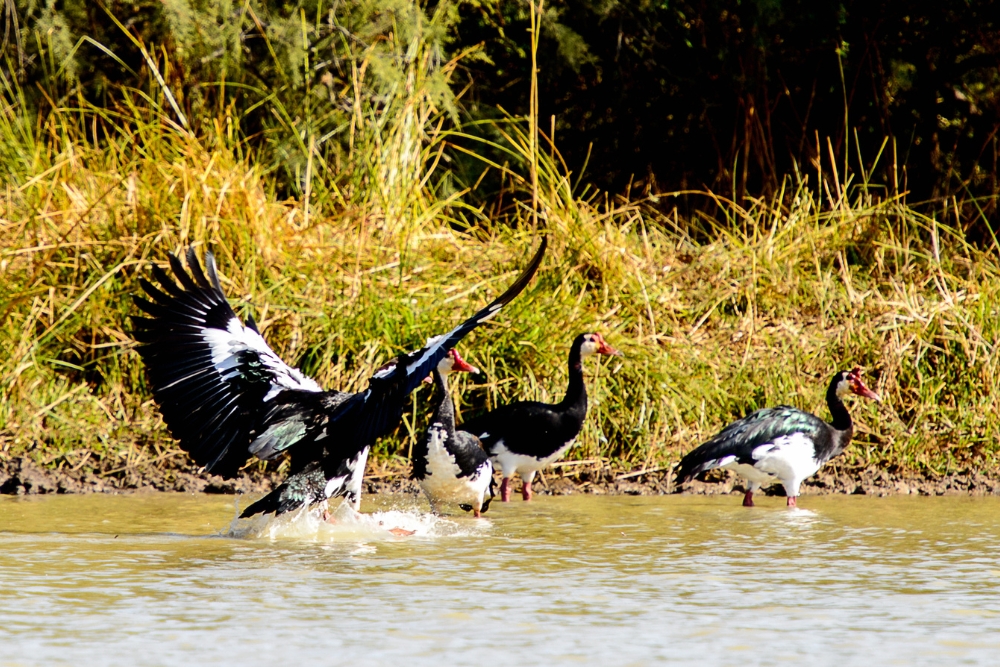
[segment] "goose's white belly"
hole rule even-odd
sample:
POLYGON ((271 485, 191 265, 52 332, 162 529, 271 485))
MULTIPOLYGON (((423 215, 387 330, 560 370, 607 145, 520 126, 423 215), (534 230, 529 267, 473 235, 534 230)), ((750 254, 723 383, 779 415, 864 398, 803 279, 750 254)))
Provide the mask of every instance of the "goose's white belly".
POLYGON ((777 477, 767 472, 760 470, 753 466, 732 461, 718 467, 732 471, 745 478, 751 482, 753 488, 767 487, 777 481, 777 477))
POLYGON ((575 438, 566 443, 550 455, 541 459, 531 456, 512 452, 506 447, 503 440, 498 440, 494 447, 494 452, 491 457, 501 470, 504 478, 512 477, 515 472, 521 476, 522 480, 530 482, 538 471, 546 467, 560 458, 575 443, 575 438))
POLYGON ((475 509, 481 509, 484 498, 492 479, 493 467, 488 459, 470 476, 460 478, 461 470, 454 457, 444 446, 443 432, 432 427, 429 436, 426 475, 419 483, 433 506, 444 503, 469 504, 475 509))
POLYGON ((815 460, 815 449, 812 441, 802 433, 776 438, 773 442, 760 445, 753 450, 754 465, 739 463, 731 456, 718 460, 717 467, 732 470, 750 481, 753 489, 780 481, 784 487, 787 496, 798 496, 802 482, 819 470, 821 464, 815 460))
POLYGON ((760 470, 776 476, 782 483, 785 488, 787 496, 794 497, 799 495, 800 486, 803 481, 818 471, 822 464, 815 460, 815 448, 813 442, 803 434, 795 434, 775 439, 773 443, 757 447, 752 454, 757 461, 754 466, 760 470))

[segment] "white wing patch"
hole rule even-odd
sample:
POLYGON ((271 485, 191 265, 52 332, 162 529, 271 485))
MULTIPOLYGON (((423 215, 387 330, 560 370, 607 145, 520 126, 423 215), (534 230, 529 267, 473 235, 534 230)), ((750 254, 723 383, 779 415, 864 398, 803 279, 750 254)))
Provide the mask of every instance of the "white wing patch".
POLYGON ((325 497, 330 498, 335 493, 340 491, 343 487, 346 480, 346 476, 335 476, 327 481, 324 491, 325 497))
POLYGON ((395 361, 394 361, 387 364, 380 369, 375 372, 372 377, 380 379, 386 377, 390 375, 395 371, 396 367, 395 361))
POLYGON ((365 447, 359 454, 357 458, 352 461, 347 461, 347 467, 351 471, 351 475, 344 486, 346 499, 355 511, 360 511, 360 503, 363 479, 370 447, 365 447))
POLYGON ((479 319, 479 323, 485 322, 491 319, 502 309, 505 304, 497 304, 490 307, 488 314, 479 319))
POLYGON ((324 491, 326 498, 343 495, 346 501, 355 511, 359 511, 362 487, 363 477, 369 451, 369 447, 365 447, 355 458, 346 461, 346 466, 349 471, 349 475, 342 475, 333 477, 327 481, 324 491))
POLYGON ((236 318, 231 318, 227 324, 227 329, 206 328, 201 333, 211 349, 211 361, 224 380, 229 380, 239 375, 239 360, 237 355, 244 350, 252 350, 257 353, 262 363, 272 375, 271 387, 264 399, 268 401, 284 390, 298 390, 316 392, 321 392, 322 388, 312 379, 306 376, 297 369, 286 365, 257 332, 242 325, 236 318))
POLYGON ((434 422, 428 430, 428 444, 427 465, 428 471, 433 475, 456 478, 461 474, 461 469, 458 465, 454 455, 445 447, 449 435, 440 422, 434 422))
POLYGON ((446 339, 455 331, 461 327, 457 327, 447 334, 434 337, 430 339, 434 342, 425 347, 422 355, 416 360, 406 366, 407 375, 411 375, 415 369, 427 361, 443 344, 446 339))
POLYGON ((731 465, 737 458, 733 455, 729 455, 718 459, 706 461, 704 465, 706 470, 724 467, 731 465))

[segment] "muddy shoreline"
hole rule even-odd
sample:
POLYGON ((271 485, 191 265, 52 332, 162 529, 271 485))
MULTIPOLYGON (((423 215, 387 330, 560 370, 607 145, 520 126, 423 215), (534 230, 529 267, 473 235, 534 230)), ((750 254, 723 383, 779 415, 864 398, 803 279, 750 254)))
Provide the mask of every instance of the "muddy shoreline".
MULTIPOLYGON (((41 467, 27 457, 0 461, 0 494, 17 495, 110 493, 116 494, 154 491, 229 494, 260 494, 269 491, 285 476, 281 473, 260 473, 227 480, 200 472, 193 466, 162 469, 132 470, 105 475, 69 470, 50 470, 41 467)), ((895 474, 880 468, 845 469, 841 466, 821 471, 802 485, 802 495, 846 494, 880 496, 899 495, 962 495, 969 496, 1000 495, 1000 475, 991 475, 976 471, 964 471, 938 477, 908 473, 895 474)), ((745 489, 740 480, 724 471, 711 471, 704 479, 691 482, 678 491, 674 486, 671 472, 666 470, 626 473, 603 470, 590 470, 562 474, 552 470, 535 481, 534 490, 541 495, 591 494, 596 495, 661 495, 680 492, 697 495, 741 495, 745 489)), ((366 482, 366 493, 420 494, 418 485, 408 477, 408 470, 383 470, 370 475, 366 482)), ((784 495, 779 483, 764 491, 766 495, 784 495)))

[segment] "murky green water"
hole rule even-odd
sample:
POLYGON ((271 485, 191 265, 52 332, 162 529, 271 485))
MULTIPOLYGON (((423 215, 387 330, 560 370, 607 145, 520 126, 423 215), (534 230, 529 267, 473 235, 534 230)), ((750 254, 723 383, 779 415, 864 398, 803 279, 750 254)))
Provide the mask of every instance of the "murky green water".
POLYGON ((232 536, 233 500, 225 497, 152 495, 0 499, 0 665, 68 664, 135 665, 336 665, 712 664, 907 665, 1000 664, 1000 499, 804 497, 800 511, 784 509, 781 498, 763 499, 754 511, 739 507, 739 498, 541 498, 531 504, 494 505, 487 521, 430 518, 406 498, 366 500, 366 510, 382 512, 329 528, 307 518, 276 526, 244 525, 232 536), (390 526, 418 531, 411 537, 392 537, 390 526))

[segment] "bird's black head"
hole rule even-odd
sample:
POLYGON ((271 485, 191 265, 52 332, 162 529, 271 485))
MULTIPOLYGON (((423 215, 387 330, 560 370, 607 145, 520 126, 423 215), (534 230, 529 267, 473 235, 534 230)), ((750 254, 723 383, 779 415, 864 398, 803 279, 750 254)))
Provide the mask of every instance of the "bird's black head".
POLYGON ((621 352, 607 344, 603 337, 600 333, 584 333, 577 337, 575 344, 579 344, 580 348, 581 357, 585 358, 595 354, 599 354, 613 356, 623 356, 621 352))
POLYGON ((475 374, 480 373, 479 369, 471 365, 462 358, 455 348, 449 350, 447 354, 438 365, 438 371, 443 374, 447 374, 453 372, 467 372, 475 374))
POLYGON ((841 371, 836 374, 831 383, 831 388, 839 399, 843 399, 850 393, 881 402, 881 398, 878 394, 867 387, 861 379, 862 370, 859 366, 855 366, 851 371, 841 371))

